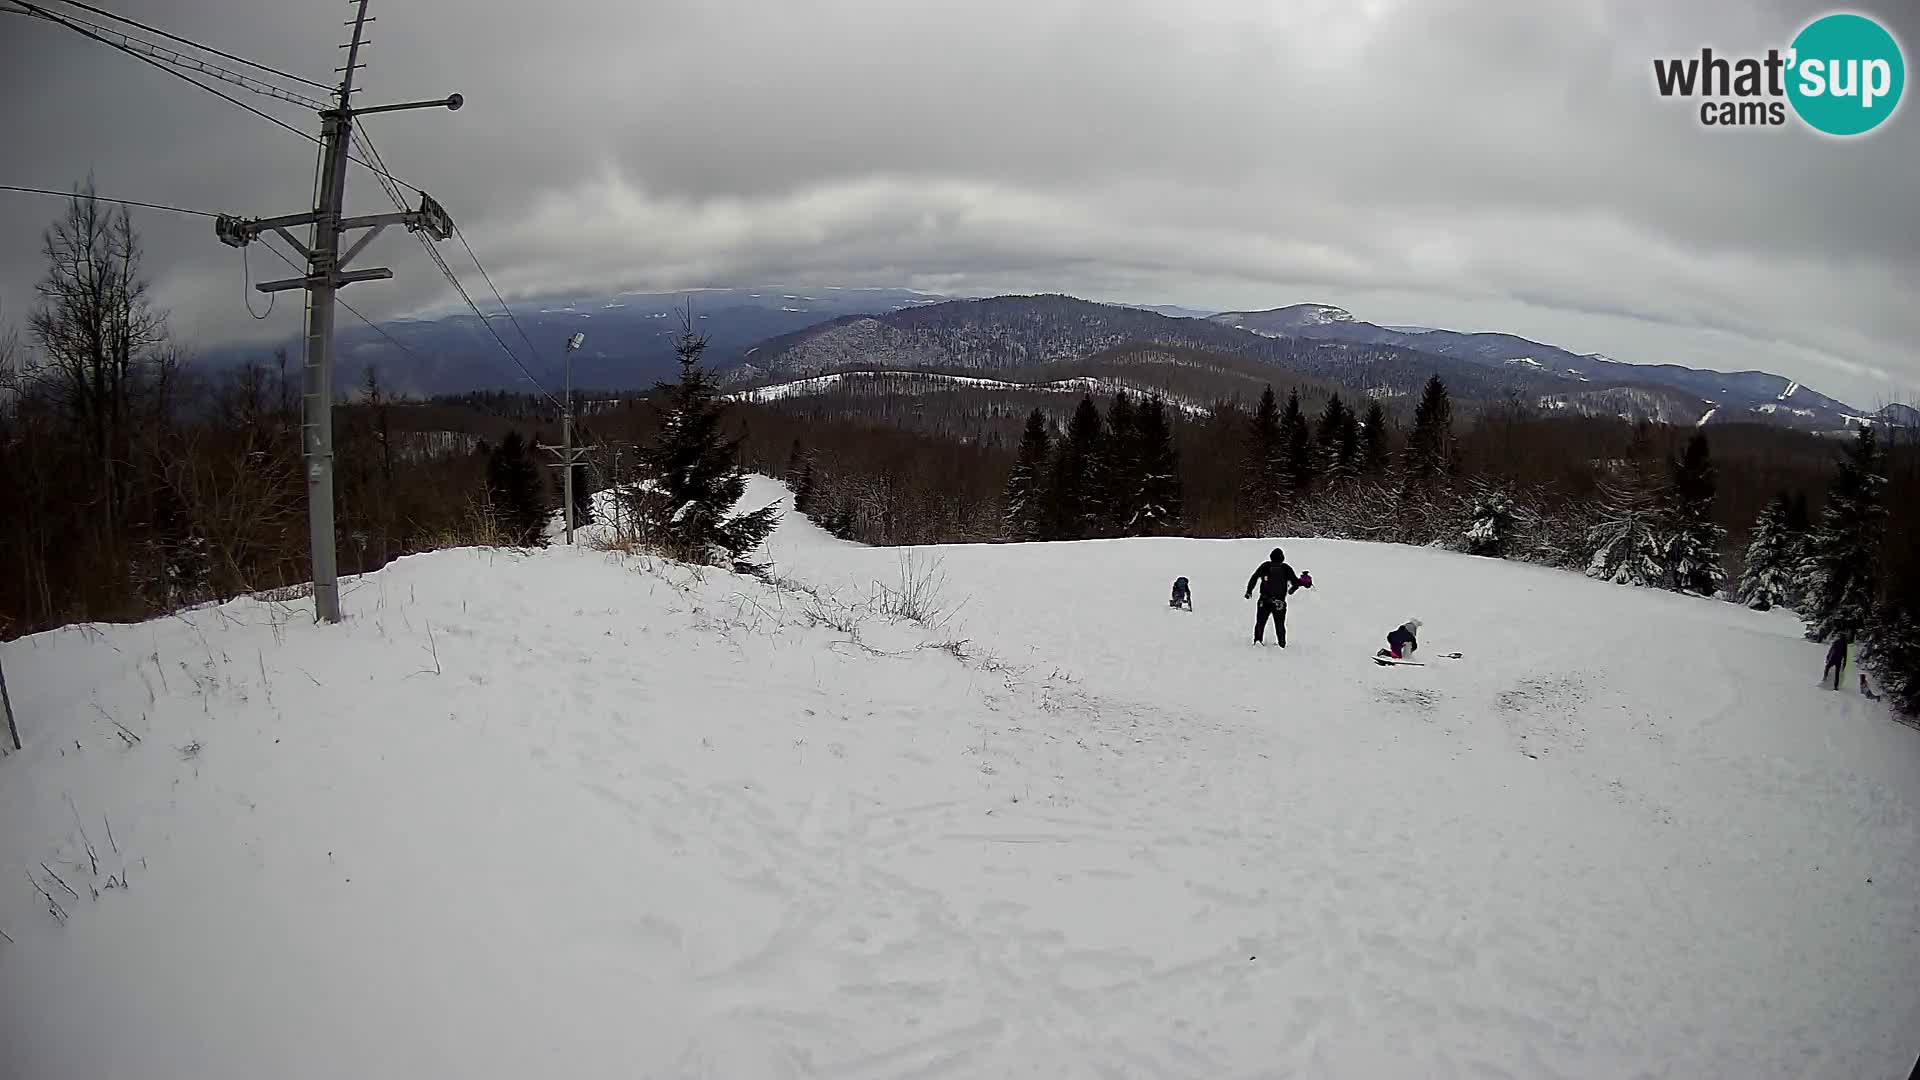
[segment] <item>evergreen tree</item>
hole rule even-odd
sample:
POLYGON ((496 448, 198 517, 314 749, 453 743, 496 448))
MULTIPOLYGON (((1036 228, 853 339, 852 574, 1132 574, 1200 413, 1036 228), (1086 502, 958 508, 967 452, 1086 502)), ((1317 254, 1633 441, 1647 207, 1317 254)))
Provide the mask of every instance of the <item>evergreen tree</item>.
POLYGON ((1588 538, 1591 555, 1586 572, 1591 577, 1627 585, 1662 588, 1668 585, 1667 549, 1668 501, 1664 475, 1650 466, 1650 428, 1643 423, 1636 428, 1625 466, 1613 478, 1600 481, 1601 502, 1588 538))
POLYGON ((1805 565, 1810 554, 1813 531, 1813 524, 1805 491, 1796 491, 1790 501, 1786 520, 1795 569, 1792 580, 1792 604, 1797 607, 1804 599, 1805 585, 1805 565))
POLYGON ((1895 707, 1910 715, 1920 714, 1920 594, 1920 590, 1908 587, 1878 606, 1860 654, 1860 665, 1871 672, 1895 707))
POLYGON ((1405 450, 1405 462, 1408 475, 1413 479, 1424 482, 1440 478, 1452 471, 1454 442, 1450 396, 1444 383, 1436 373, 1428 381, 1415 411, 1413 427, 1405 450))
POLYGON ((740 439, 726 440, 720 428, 725 409, 711 378, 699 365, 708 342, 684 322, 675 348, 682 368, 679 381, 656 386, 656 395, 666 403, 660 429, 653 442, 641 454, 646 479, 634 496, 634 512, 649 537, 673 557, 704 563, 736 558, 760 545, 778 521, 772 506, 736 516, 732 512, 744 493, 748 479, 739 459, 740 439))
POLYGON ((149 562, 141 584, 141 591, 150 604, 163 610, 172 610, 198 601, 207 595, 212 583, 213 562, 205 539, 196 533, 187 507, 171 484, 161 483, 153 489, 144 545, 149 562))
POLYGON ((791 445, 785 466, 782 473, 782 478, 790 483, 796 480, 799 473, 803 470, 806 460, 803 445, 799 438, 795 438, 791 445))
POLYGON ((1131 535, 1152 535, 1169 531, 1177 526, 1183 514, 1183 490, 1164 402, 1156 393, 1140 408, 1136 420, 1138 475, 1137 486, 1129 503, 1131 511, 1126 531, 1131 535))
POLYGON ((1104 517, 1100 499, 1103 493, 1105 440, 1100 412, 1090 396, 1084 396, 1069 423, 1065 438, 1060 442, 1054 459, 1049 487, 1049 534, 1058 539, 1081 539, 1095 534, 1104 517))
POLYGON ((1721 561, 1725 530, 1712 519, 1717 480, 1706 436, 1696 431, 1689 440, 1682 456, 1672 463, 1668 497, 1664 560, 1669 568, 1669 587, 1675 590, 1710 595, 1718 591, 1723 575, 1721 561))
POLYGON ((1804 564, 1805 600, 1802 613, 1807 623, 1807 637, 1822 642, 1840 634, 1858 640, 1872 618, 1877 585, 1878 558, 1887 512, 1882 500, 1885 485, 1884 464, 1873 426, 1862 427, 1840 465, 1804 564))
POLYGON ((1317 477, 1310 431, 1300 405, 1298 389, 1290 392, 1286 408, 1281 417, 1279 424, 1281 450, 1281 476, 1288 492, 1296 499, 1310 492, 1317 477))
POLYGON ((1036 408, 1028 416, 1015 463, 1010 473, 1006 489, 1005 529, 1010 539, 1028 541, 1046 538, 1048 522, 1046 513, 1048 468, 1053 449, 1050 426, 1044 413, 1036 408))
POLYGON ((1474 493, 1469 526, 1464 538, 1468 553, 1492 558, 1506 558, 1517 530, 1517 515, 1511 494, 1502 488, 1489 484, 1478 485, 1474 493))
POLYGON ((816 488, 817 483, 814 463, 810 455, 800 462, 798 478, 794 483, 794 505, 796 512, 809 516, 815 508, 816 488))
POLYGON ((1776 606, 1790 606, 1795 600, 1795 583, 1799 570, 1799 542, 1789 528, 1790 502, 1783 492, 1770 501, 1757 518, 1750 534, 1737 596, 1740 602, 1754 609, 1764 611, 1776 606))
POLYGON ((1106 527, 1111 533, 1123 535, 1131 532, 1135 509, 1133 503, 1142 486, 1142 456, 1134 403, 1125 391, 1119 391, 1108 411, 1106 422, 1104 467, 1101 479, 1103 508, 1107 516, 1106 527))
POLYGON ((508 544, 515 546, 544 546, 549 510, 536 463, 532 460, 528 445, 518 431, 511 431, 488 454, 486 482, 496 521, 508 544))
POLYGON ((1319 457, 1318 466, 1330 484, 1338 485, 1357 476, 1360 460, 1359 428, 1357 418, 1336 392, 1330 398, 1318 421, 1315 442, 1319 457))
POLYGON ((1358 475, 1371 478, 1383 475, 1386 471, 1390 457, 1389 436, 1384 410, 1377 399, 1370 403, 1364 418, 1360 423, 1360 446, 1358 464, 1358 475))
POLYGON ((824 526, 831 535, 844 540, 856 540, 855 517, 851 500, 843 494, 836 499, 832 510, 828 515, 824 526))
POLYGON ((1804 491, 1795 493, 1789 502, 1786 517, 1786 527, 1789 533, 1801 538, 1808 537, 1812 531, 1812 523, 1806 495, 1804 491))
POLYGON ((1243 524, 1257 528, 1278 508, 1287 486, 1283 475, 1282 448, 1283 444, 1279 408, 1272 388, 1269 384, 1264 390, 1250 423, 1245 441, 1246 453, 1241 482, 1241 517, 1243 524))

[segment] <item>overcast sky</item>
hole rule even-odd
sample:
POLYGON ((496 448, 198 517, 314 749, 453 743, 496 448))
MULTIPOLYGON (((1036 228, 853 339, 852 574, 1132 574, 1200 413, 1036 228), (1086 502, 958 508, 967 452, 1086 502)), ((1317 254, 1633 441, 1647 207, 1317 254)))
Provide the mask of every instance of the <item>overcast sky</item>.
MULTIPOLYGON (((631 0, 377 0, 361 104, 464 93, 466 108, 367 118, 389 167, 444 202, 508 296, 739 284, 900 285, 960 293, 1062 291, 1096 299, 1228 309, 1334 302, 1371 321, 1512 332, 1629 361, 1775 370, 1861 406, 1920 396, 1920 123, 1912 102, 1865 140, 1827 140, 1802 128, 1703 129, 1694 106, 1653 94, 1653 57, 1780 47, 1825 5, 1786 0, 631 0)), ((64 188, 91 171, 102 194, 259 216, 308 208, 313 145, 99 44, 25 17, 0 14, 0 183, 64 188)), ((241 254, 217 243, 207 220, 140 210, 155 297, 190 344, 293 333, 299 294, 285 294, 264 322, 248 316, 241 254)), ((100 6, 322 82, 331 81, 350 6, 333 0, 105 0, 100 6)), ((58 201, 0 192, 0 324, 23 322, 40 269, 39 238, 58 201)), ((445 281, 410 238, 383 238, 360 263, 392 265, 397 280, 353 286, 347 299, 374 318, 434 308, 450 299, 445 281)), ((1892 26, 1914 63, 1920 4, 1883 0, 1854 7, 1892 26)), ((357 166, 350 179, 349 210, 381 210, 380 188, 357 166)), ((234 91, 304 130, 318 131, 312 113, 234 91)), ((255 246, 253 278, 289 272, 255 246)), ((455 243, 445 253, 486 292, 455 243)))

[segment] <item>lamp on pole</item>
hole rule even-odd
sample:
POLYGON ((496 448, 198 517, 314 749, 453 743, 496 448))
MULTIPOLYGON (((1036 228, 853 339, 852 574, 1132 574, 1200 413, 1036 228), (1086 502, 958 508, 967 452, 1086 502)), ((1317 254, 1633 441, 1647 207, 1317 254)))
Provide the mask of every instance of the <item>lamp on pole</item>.
POLYGON ((574 495, 574 475, 578 462, 578 453, 573 444, 573 406, 571 368, 573 354, 585 342, 584 332, 576 332, 568 338, 563 348, 564 382, 562 415, 563 441, 561 448, 543 447, 559 456, 558 468, 563 469, 563 488, 565 531, 565 541, 570 547, 573 543, 576 524, 576 515, 574 495))

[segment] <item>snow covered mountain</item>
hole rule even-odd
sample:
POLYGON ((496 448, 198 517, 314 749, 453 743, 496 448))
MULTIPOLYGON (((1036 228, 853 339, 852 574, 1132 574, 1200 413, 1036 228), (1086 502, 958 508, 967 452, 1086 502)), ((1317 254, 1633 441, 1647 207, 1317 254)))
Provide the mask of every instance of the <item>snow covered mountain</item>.
POLYGON ((1899 403, 1893 403, 1884 407, 1875 414, 1876 418, 1883 423, 1898 427, 1920 427, 1920 410, 1910 405, 1899 403))
POLYGON ((1492 401, 1516 390, 1545 407, 1605 416, 1636 412, 1590 396, 1597 390, 1642 400, 1639 412, 1687 424, 1759 423, 1818 432, 1841 432, 1865 414, 1784 377, 1756 371, 1728 373, 1665 365, 1624 364, 1597 354, 1580 354, 1512 335, 1378 326, 1328 304, 1304 304, 1258 312, 1225 312, 1202 319, 1175 318, 1140 309, 1050 295, 1000 297, 923 305, 884 314, 848 316, 759 343, 741 353, 727 377, 740 387, 849 370, 915 370, 967 375, 1074 362, 1126 345, 1161 346, 1246 358, 1302 375, 1341 381, 1352 390, 1397 396, 1412 393, 1432 374, 1440 374, 1462 401, 1492 401))
POLYGON ((1141 397, 1157 393, 1173 408, 1192 416, 1204 415, 1209 407, 1201 402, 1166 394, 1149 383, 1116 378, 1072 377, 1032 383, 921 372, 879 371, 846 371, 772 384, 726 395, 729 400, 764 403, 831 393, 850 393, 892 397, 909 397, 963 390, 976 390, 1009 394, 1092 395, 1103 398, 1122 392, 1141 397))
POLYGON ((1271 336, 1301 335, 1314 336, 1305 332, 1328 326, 1354 322, 1354 316, 1344 309, 1331 305, 1307 303, 1259 312, 1224 312, 1209 317, 1209 321, 1271 336))
MULTIPOLYGON (((1433 550, 1325 541, 1285 542, 1317 587, 1293 599, 1288 650, 1250 646, 1244 578, 1275 542, 1162 539, 884 551, 844 544, 789 514, 766 550, 778 583, 584 550, 433 552, 343 583, 346 623, 315 626, 304 603, 248 599, 137 625, 74 626, 0 645, 26 749, 0 760, 0 1075, 12 1077, 673 1076, 1633 1076, 1901 1076, 1915 1053, 1920 738, 1862 697, 1815 687, 1821 654, 1790 617, 1433 550), (1367 661, 1389 627, 1422 616, 1427 667, 1378 668, 1367 661), (1193 580, 1195 611, 1169 611, 1163 598, 1175 575, 1193 580)), ((757 479, 744 505, 790 504, 783 487, 757 479)))
POLYGON ((1212 316, 1213 321, 1267 335, 1396 346, 1487 367, 1522 368, 1570 382, 1677 392, 1693 396, 1699 415, 1712 414, 1712 423, 1755 422, 1819 431, 1844 431, 1860 411, 1782 376, 1757 371, 1721 372, 1670 365, 1627 364, 1598 353, 1581 354, 1513 335, 1497 333, 1466 333, 1432 328, 1383 326, 1358 320, 1345 310, 1311 303, 1257 312, 1233 312, 1212 316))

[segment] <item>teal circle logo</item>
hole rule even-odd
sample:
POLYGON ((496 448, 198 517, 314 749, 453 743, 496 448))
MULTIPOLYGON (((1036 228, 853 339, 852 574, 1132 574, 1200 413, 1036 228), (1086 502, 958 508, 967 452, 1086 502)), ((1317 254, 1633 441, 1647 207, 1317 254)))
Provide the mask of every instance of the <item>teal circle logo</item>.
POLYGON ((1812 128, 1832 136, 1854 136, 1869 132, 1889 118, 1897 108, 1904 86, 1904 59, 1899 45, 1892 34, 1871 18, 1851 13, 1838 13, 1818 18, 1800 31, 1791 44, 1789 99, 1798 116, 1812 128))

